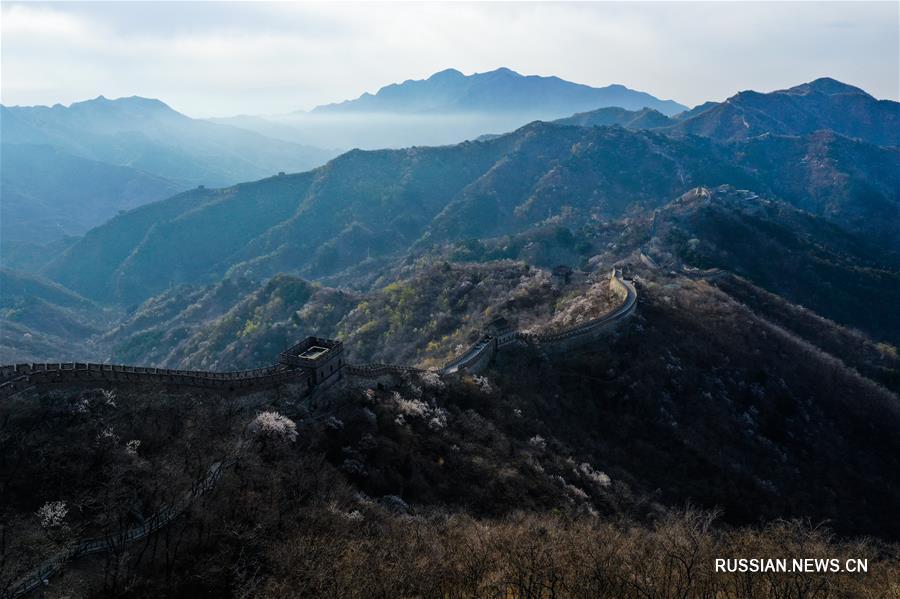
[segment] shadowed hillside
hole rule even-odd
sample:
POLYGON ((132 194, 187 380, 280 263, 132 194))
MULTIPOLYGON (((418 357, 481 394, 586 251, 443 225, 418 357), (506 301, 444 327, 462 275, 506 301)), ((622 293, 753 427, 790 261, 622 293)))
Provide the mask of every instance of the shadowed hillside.
MULTIPOLYGON (((846 535, 872 534, 894 541, 900 533, 884 518, 899 508, 896 428, 900 422, 896 397, 830 355, 707 283, 638 267, 639 307, 628 327, 577 354, 550 359, 527 351, 507 353, 483 376, 408 375, 383 384, 353 378, 311 403, 289 388, 240 396, 158 389, 36 391, 4 403, 1 421, 12 427, 0 442, 13 467, 5 469, 0 492, 9 515, 2 574, 4 585, 73 539, 114 533, 178 498, 225 456, 234 456, 213 487, 155 535, 108 554, 76 558, 47 590, 55 593, 59 581, 107 597, 123 591, 138 597, 177 592, 290 596, 330 589, 382 588, 386 596, 402 593, 490 596, 531 583, 504 578, 514 572, 560 589, 559 596, 584 597, 607 593, 628 597, 681 584, 685 591, 734 596, 732 578, 710 575, 712 558, 735 551, 773 551, 790 558, 811 552, 870 559, 867 576, 797 574, 786 578, 793 584, 819 584, 837 594, 889 584, 896 548, 879 541, 846 541, 846 535), (775 518, 824 520, 842 536, 834 539, 822 528, 775 518), (586 579, 583 572, 602 555, 604 577, 586 579), (658 570, 659 562, 693 560, 695 567, 658 570), (720 509, 718 517, 696 508, 683 511, 683 504, 720 509), (35 512, 60 520, 41 524, 35 512)), ((753 596, 779 596, 785 578, 753 577, 753 596)), ((291 298, 285 281, 266 304, 302 302, 313 289, 300 285, 291 298)), ((846 351, 839 334, 831 338, 833 352, 846 351)), ((427 289, 423 301, 443 302, 427 289)), ((462 269, 455 276, 472 277, 474 269, 462 269)))

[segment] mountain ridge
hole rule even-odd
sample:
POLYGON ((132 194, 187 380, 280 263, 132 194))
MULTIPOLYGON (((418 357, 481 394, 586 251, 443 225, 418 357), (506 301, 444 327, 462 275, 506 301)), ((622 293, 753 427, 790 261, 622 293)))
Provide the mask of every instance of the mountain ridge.
POLYGON ((787 135, 802 135, 826 128, 848 137, 861 139, 877 145, 900 146, 900 103, 889 100, 878 100, 859 88, 825 77, 782 90, 766 93, 749 90, 737 93, 724 101, 708 107, 686 118, 682 118, 668 130, 671 134, 680 135, 694 134, 713 138, 722 141, 734 141, 768 133, 787 135))
POLYGON ((273 139, 239 128, 191 118, 173 109, 160 100, 136 96, 114 99, 99 97, 67 105, 1 107, 4 143, 40 143, 60 148, 76 155, 113 164, 126 164, 174 180, 191 184, 226 185, 274 173, 280 170, 301 170, 320 165, 318 161, 329 153, 322 150, 273 139), (176 151, 173 157, 156 157, 153 152, 176 151), (272 165, 262 165, 263 160, 274 159, 272 165))
POLYGON ((425 79, 404 81, 383 86, 375 94, 365 93, 354 99, 315 107, 310 113, 359 112, 407 112, 411 113, 448 112, 473 112, 499 110, 529 112, 554 112, 570 105, 569 113, 606 106, 617 106, 634 109, 649 107, 667 114, 674 114, 688 108, 671 100, 661 100, 647 93, 629 89, 618 83, 599 88, 567 81, 555 76, 522 75, 504 66, 491 71, 466 75, 455 69, 447 69, 436 73, 425 79))
POLYGON ((98 301, 134 305, 173 286, 191 282, 207 283, 230 274, 263 279, 284 271, 319 280, 339 282, 342 275, 363 276, 362 271, 444 244, 517 235, 552 222, 577 230, 596 222, 639 219, 695 186, 729 184, 779 198, 851 234, 868 236, 885 262, 893 264, 900 241, 891 226, 900 208, 896 188, 900 150, 876 147, 836 135, 814 134, 803 137, 765 136, 726 146, 700 137, 675 138, 652 131, 631 131, 618 127, 576 127, 537 122, 489 141, 432 148, 348 152, 315 171, 274 177, 219 190, 194 190, 119 216, 73 245, 43 271, 44 275, 98 301))
POLYGON ((119 211, 199 185, 224 186, 285 171, 305 170, 318 166, 335 155, 330 151, 273 139, 251 131, 187 117, 160 101, 137 96, 115 99, 100 97, 63 106, 0 107, 4 153, 3 186, 5 215, 2 234, 5 239, 39 239, 50 242, 64 234, 80 234, 114 216, 119 211), (123 180, 121 198, 110 194, 108 179, 123 180), (83 173, 106 170, 109 176, 84 177, 83 173), (37 147, 50 148, 37 157, 37 147), (84 201, 86 211, 76 205, 84 201))

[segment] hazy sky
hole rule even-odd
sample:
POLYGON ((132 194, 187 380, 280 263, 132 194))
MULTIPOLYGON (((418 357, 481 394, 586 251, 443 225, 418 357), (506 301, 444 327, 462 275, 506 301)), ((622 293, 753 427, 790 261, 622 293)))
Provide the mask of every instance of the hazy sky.
POLYGON ((310 4, 278 3, 18 3, 2 2, 2 70, 0 74, 0 100, 6 105, 69 103, 103 94, 108 97, 138 95, 158 98, 194 117, 286 112, 353 97, 389 83, 422 78, 450 66, 469 74, 506 66, 525 74, 557 75, 565 79, 597 86, 618 83, 692 106, 707 99, 720 100, 742 89, 775 90, 827 75, 860 86, 879 98, 899 99, 900 2, 706 3, 352 3, 310 4))

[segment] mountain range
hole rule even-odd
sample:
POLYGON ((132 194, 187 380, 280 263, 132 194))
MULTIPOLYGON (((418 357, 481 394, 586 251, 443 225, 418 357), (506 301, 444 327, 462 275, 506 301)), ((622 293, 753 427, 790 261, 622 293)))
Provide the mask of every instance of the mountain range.
POLYGON ((4 217, 0 233, 4 241, 50 241, 63 235, 79 235, 124 210, 200 185, 222 186, 286 171, 306 170, 324 163, 334 152, 269 138, 253 132, 187 117, 158 100, 135 97, 112 100, 101 97, 67 106, 0 107, 2 127, 2 178, 1 183, 4 217))
POLYGON ((604 108, 581 113, 554 121, 559 124, 586 126, 602 126, 617 125, 631 129, 658 129, 675 136, 694 135, 711 138, 721 142, 738 141, 769 134, 798 136, 821 130, 830 130, 847 137, 883 146, 900 146, 900 103, 886 100, 878 100, 860 89, 829 78, 822 78, 789 89, 766 93, 743 91, 720 103, 708 102, 689 110, 668 116, 654 109, 628 110, 616 107, 604 108))
MULTIPOLYGON (((897 146, 900 127, 898 103, 876 99, 858 88, 825 78, 768 94, 744 90, 723 102, 709 102, 692 109, 620 86, 595 88, 552 77, 524 76, 505 68, 468 76, 450 68, 426 79, 393 84, 354 100, 317 107, 310 114, 294 115, 301 130, 280 121, 244 117, 213 122, 188 118, 159 101, 136 97, 110 100, 103 97, 62 107, 0 107, 2 126, 2 221, 0 236, 6 252, 15 252, 17 244, 42 244, 81 234, 121 212, 200 185, 220 187, 281 172, 299 172, 323 163, 337 152, 274 138, 313 138, 327 147, 437 144, 518 126, 536 118, 546 120, 565 113, 555 124, 582 126, 620 126, 633 130, 655 130, 672 137, 701 136, 720 142, 750 140, 760 135, 803 136, 824 129, 878 146, 897 146), (259 128, 271 137, 245 129, 259 128)), ((844 196, 834 196, 829 201, 841 203, 844 196)))
POLYGON ((618 107, 634 110, 649 108, 670 115, 684 111, 686 107, 671 100, 661 100, 649 94, 618 85, 597 88, 552 77, 520 74, 507 68, 500 68, 489 72, 466 75, 455 69, 447 69, 422 80, 409 80, 383 87, 373 94, 365 93, 355 99, 315 107, 310 112, 299 111, 285 115, 231 117, 214 121, 256 131, 269 136, 317 146, 372 149, 457 143, 492 131, 510 131, 535 120, 549 120, 603 107, 618 107))
POLYGON ((876 147, 825 132, 800 137, 766 136, 726 146, 698 137, 673 137, 650 131, 535 123, 493 140, 436 148, 350 152, 311 172, 276 177, 219 190, 194 190, 116 217, 86 235, 46 268, 45 275, 96 300, 133 303, 173 286, 192 281, 210 281, 235 269, 266 277, 285 270, 316 278, 333 276, 364 261, 398 258, 412 249, 471 238, 489 238, 520 233, 551 218, 563 219, 569 226, 639 215, 698 185, 716 186, 727 183, 776 197, 880 243, 884 256, 896 256, 900 245, 897 228, 900 149, 876 147))
MULTIPOLYGON (((740 93, 724 103, 710 103, 671 117, 651 109, 602 108, 551 122, 533 122, 510 133, 448 146, 348 152, 309 172, 279 175, 222 188, 196 188, 121 213, 77 239, 44 250, 8 252, 4 267, 23 269, 46 284, 61 285, 96 305, 129 312, 184 285, 205 287, 236 276, 246 294, 258 283, 282 272, 365 291, 413 259, 512 258, 549 267, 557 260, 578 266, 602 248, 594 239, 608 237, 607 226, 645 227, 650 214, 658 214, 657 231, 674 231, 664 244, 641 242, 662 261, 732 270, 791 301, 814 307, 821 314, 888 340, 900 339, 898 331, 880 324, 893 297, 900 250, 900 148, 881 143, 897 135, 896 103, 876 100, 856 88, 824 79, 770 94, 740 93), (780 207, 743 211, 760 200, 697 206, 691 226, 664 227, 671 202, 693 188, 728 185, 780 207), (731 134, 722 106, 743 106, 753 97, 752 126, 767 129, 754 136, 731 134), (731 247, 726 232, 736 228, 749 245, 731 247), (853 305, 878 291, 870 311, 854 310, 853 305), (565 229, 563 245, 540 231, 565 229), (840 114, 849 101, 866 115, 840 114), (680 244, 695 237, 690 253, 680 244), (777 269, 765 269, 766 261, 779 264, 777 269)), ((149 103, 162 122, 184 121, 161 104, 149 103)), ((634 239, 621 232, 606 243, 638 251, 634 239)), ((147 102, 133 100, 118 103, 101 100, 88 114, 107 103, 128 111, 147 102)), ((118 201, 124 197, 113 185, 128 188, 128 179, 105 178, 118 201)), ((231 132, 232 128, 200 123, 200 127, 231 132)), ((105 130, 118 132, 123 124, 112 121, 105 130)), ((17 306, 27 301, 27 294, 18 294, 17 306)), ((25 163, 12 174, 27 173, 25 163)), ((149 174, 140 181, 159 181, 149 174)))

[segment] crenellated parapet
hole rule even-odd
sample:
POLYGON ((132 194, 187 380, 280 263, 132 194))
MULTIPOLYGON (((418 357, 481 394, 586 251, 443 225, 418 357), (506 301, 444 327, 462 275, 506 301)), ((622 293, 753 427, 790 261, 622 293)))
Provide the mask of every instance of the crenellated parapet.
POLYGON ((35 386, 56 386, 80 384, 104 385, 109 384, 147 384, 233 391, 240 389, 259 389, 285 384, 301 385, 310 390, 331 384, 333 378, 340 378, 340 370, 343 363, 341 342, 311 337, 300 343, 309 342, 306 348, 326 346, 320 354, 305 356, 301 365, 283 361, 275 365, 249 370, 221 372, 147 367, 125 365, 90 363, 41 363, 8 365, 0 367, 0 397, 8 397, 35 386))

